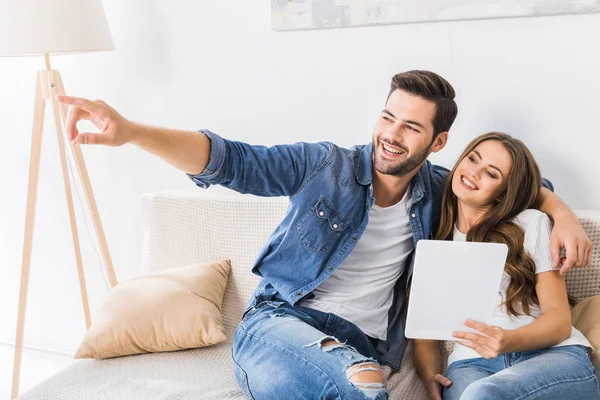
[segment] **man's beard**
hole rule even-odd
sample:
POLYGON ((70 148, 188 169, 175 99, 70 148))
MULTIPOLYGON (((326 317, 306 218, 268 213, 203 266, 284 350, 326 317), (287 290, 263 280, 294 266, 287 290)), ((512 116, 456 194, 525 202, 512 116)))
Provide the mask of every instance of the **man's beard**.
POLYGON ((391 165, 390 161, 383 161, 380 152, 380 148, 375 138, 373 139, 374 159, 374 168, 379 172, 383 174, 396 176, 399 177, 406 175, 422 164, 428 156, 433 142, 427 147, 420 152, 412 156, 410 155, 407 148, 395 142, 393 143, 388 143, 403 150, 408 155, 407 158, 397 164, 391 165))

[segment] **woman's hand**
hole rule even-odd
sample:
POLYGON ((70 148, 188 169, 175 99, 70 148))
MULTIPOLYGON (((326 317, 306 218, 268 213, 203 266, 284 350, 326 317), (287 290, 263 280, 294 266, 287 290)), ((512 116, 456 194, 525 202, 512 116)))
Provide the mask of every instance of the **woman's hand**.
POLYGON ((426 389, 430 400, 442 400, 441 393, 442 395, 442 387, 449 387, 452 385, 452 381, 446 377, 440 374, 436 374, 429 379, 426 383, 426 389))
POLYGON ((454 332, 453 336, 459 339, 465 339, 457 341, 462 345, 471 348, 483 357, 487 359, 491 359, 505 353, 510 352, 511 338, 511 331, 502 329, 501 327, 487 325, 476 321, 467 320, 464 325, 483 333, 454 332))

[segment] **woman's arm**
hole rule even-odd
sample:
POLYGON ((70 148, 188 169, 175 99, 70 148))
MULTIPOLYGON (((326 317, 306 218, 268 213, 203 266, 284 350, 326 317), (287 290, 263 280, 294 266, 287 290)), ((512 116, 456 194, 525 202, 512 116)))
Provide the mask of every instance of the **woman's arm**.
POLYGON ((512 331, 508 352, 514 352, 547 348, 560 343, 571 335, 571 317, 564 276, 560 275, 558 271, 548 271, 536 275, 536 291, 540 304, 542 315, 531 323, 521 328, 512 331))
POLYGON ((428 395, 431 400, 441 400, 441 392, 442 386, 448 387, 453 383, 441 374, 442 363, 441 362, 440 345, 439 341, 433 340, 414 340, 414 365, 426 388, 428 395))
POLYGON ((485 358, 490 359, 505 353, 533 350, 547 348, 557 344, 569 337, 572 329, 570 311, 564 278, 556 271, 547 271, 536 275, 536 291, 540 304, 542 315, 526 326, 513 330, 505 330, 496 326, 491 326, 473 321, 466 321, 465 325, 484 334, 460 332, 454 332, 454 337, 466 340, 458 342, 472 349, 485 358))
POLYGON ((414 341, 414 362, 417 372, 423 381, 425 382, 437 374, 441 372, 441 356, 439 346, 439 341, 433 340, 425 340, 419 339, 414 341))

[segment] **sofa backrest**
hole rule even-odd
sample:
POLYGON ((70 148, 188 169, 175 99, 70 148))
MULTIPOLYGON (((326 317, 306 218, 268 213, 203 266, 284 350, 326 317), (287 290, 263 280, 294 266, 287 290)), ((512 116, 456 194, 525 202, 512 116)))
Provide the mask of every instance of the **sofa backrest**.
MULTIPOLYGON (((145 195, 142 199, 142 209, 144 232, 144 242, 141 273, 146 274, 199 262, 211 262, 227 258, 231 259, 232 267, 224 299, 223 310, 226 333, 231 337, 246 305, 260 278, 250 272, 257 255, 271 233, 285 215, 289 201, 286 197, 266 198, 234 193, 230 195, 217 195, 209 191, 197 190, 193 192, 164 192, 145 195)), ((575 270, 566 276, 569 293, 578 298, 600 294, 600 212, 577 211, 581 221, 594 243, 594 253, 592 266, 575 270)))
POLYGON ((142 199, 142 215, 144 231, 144 242, 141 271, 143 275, 171 268, 183 266, 199 262, 212 262, 230 258, 232 265, 222 307, 224 317, 225 333, 231 338, 240 320, 244 309, 260 279, 250 271, 256 257, 271 233, 283 218, 287 210, 288 198, 264 198, 234 193, 226 196, 213 194, 199 189, 193 192, 166 192, 144 195, 142 199))
POLYGON ((600 211, 595 211, 575 210, 576 213, 584 229, 590 238, 593 246, 592 261, 590 265, 583 268, 576 268, 571 270, 566 276, 567 292, 577 299, 581 299, 592 296, 600 295, 600 211))

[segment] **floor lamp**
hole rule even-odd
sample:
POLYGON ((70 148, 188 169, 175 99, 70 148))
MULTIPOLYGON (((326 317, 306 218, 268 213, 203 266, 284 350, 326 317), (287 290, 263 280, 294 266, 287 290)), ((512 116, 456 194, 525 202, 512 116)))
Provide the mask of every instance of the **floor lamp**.
POLYGON ((88 329, 91 321, 76 221, 74 211, 69 172, 66 152, 70 150, 83 187, 111 287, 117 284, 115 274, 83 156, 79 145, 69 142, 63 133, 68 107, 57 102, 53 96, 66 93, 59 72, 51 69, 50 55, 108 50, 113 50, 113 44, 101 0, 1 0, 0 5, 0 56, 17 56, 36 55, 44 57, 46 68, 37 73, 27 199, 16 339, 11 399, 16 399, 19 389, 25 318, 35 215, 43 128, 46 102, 50 101, 53 110, 66 197, 86 325, 88 329))

